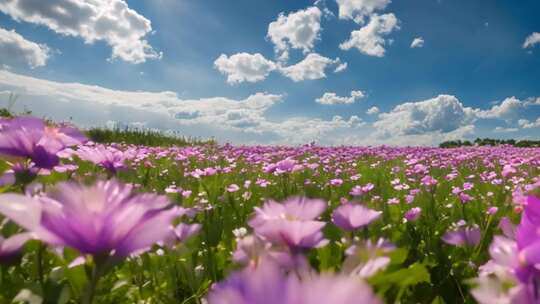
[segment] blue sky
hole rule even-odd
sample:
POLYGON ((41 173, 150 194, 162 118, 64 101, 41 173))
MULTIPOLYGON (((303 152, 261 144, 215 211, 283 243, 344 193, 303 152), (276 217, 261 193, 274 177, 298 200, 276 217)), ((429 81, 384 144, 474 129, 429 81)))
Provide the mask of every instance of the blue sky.
POLYGON ((17 109, 28 108, 38 115, 61 120, 71 119, 82 126, 121 124, 178 131, 184 134, 203 137, 216 136, 218 140, 252 144, 319 142, 325 144, 435 144, 446 139, 483 137, 516 138, 538 138, 540 127, 540 20, 540 1, 482 1, 440 0, 394 1, 387 0, 259 1, 157 0, 153 1, 57 0, 38 2, 27 0, 9 0, 0 5, 0 103, 12 92, 18 96, 17 109), (410 47, 415 38, 423 43, 410 47), (358 38, 349 41, 356 31, 358 38))

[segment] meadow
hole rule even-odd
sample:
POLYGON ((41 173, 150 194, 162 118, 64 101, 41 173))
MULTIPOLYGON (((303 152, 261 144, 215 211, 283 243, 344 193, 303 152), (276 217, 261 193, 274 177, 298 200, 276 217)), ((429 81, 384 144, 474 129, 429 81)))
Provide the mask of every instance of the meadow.
POLYGON ((521 148, 504 145, 449 148, 416 147, 294 146, 240 146, 192 140, 161 139, 157 134, 98 131, 86 135, 71 126, 50 124, 32 117, 15 117, 0 120, 0 185, 0 303, 281 303, 539 303, 540 223, 540 148, 521 148))

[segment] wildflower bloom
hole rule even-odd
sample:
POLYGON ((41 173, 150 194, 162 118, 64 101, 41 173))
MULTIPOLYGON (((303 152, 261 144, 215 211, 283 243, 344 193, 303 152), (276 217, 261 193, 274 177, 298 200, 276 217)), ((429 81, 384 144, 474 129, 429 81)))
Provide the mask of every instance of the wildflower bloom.
POLYGON ((215 285, 210 292, 207 299, 209 304, 273 304, 277 303, 284 304, 306 304, 329 303, 351 304, 358 303, 373 304, 381 302, 373 293, 370 287, 357 278, 352 276, 324 274, 307 276, 301 279, 295 274, 286 274, 272 262, 264 261, 257 267, 249 267, 239 272, 234 273, 224 281, 215 285))
POLYGON ((335 225, 345 230, 349 230, 350 231, 366 226, 381 216, 382 212, 373 210, 357 204, 348 203, 338 207, 334 211, 332 215, 332 220, 335 225))
POLYGON ((255 207, 255 216, 249 221, 249 225, 254 229, 255 233, 263 239, 271 243, 284 244, 294 249, 304 249, 324 246, 327 241, 323 239, 323 235, 321 229, 325 226, 325 222, 315 220, 326 208, 326 203, 322 200, 299 197, 288 198, 283 204, 272 201, 266 202, 261 208, 255 207))
POLYGON ((149 194, 133 194, 131 186, 121 184, 115 180, 100 181, 91 186, 87 186, 73 183, 61 183, 45 196, 37 196, 33 198, 15 194, 8 194, 0 195, 0 213, 34 234, 39 239, 54 246, 67 246, 75 248, 84 254, 101 255, 113 254, 117 256, 124 257, 137 250, 146 248, 170 235, 170 223, 178 214, 176 210, 169 208, 169 203, 166 197, 149 194))
POLYGON ((125 162, 129 157, 128 153, 115 148, 101 145, 93 147, 85 146, 79 148, 75 153, 77 156, 83 160, 89 161, 113 173, 126 168, 125 162))
POLYGON ((368 278, 387 267, 391 260, 388 254, 394 250, 395 250, 395 246, 391 243, 381 237, 375 242, 368 240, 363 243, 354 245, 348 248, 345 253, 346 253, 347 257, 343 265, 343 272, 362 278, 368 278))
POLYGON ((333 186, 339 186, 343 184, 343 180, 339 178, 334 178, 336 179, 331 179, 330 181, 330 185, 333 186))
POLYGON ((437 184, 439 182, 431 176, 429 175, 425 175, 421 180, 421 184, 427 186, 433 186, 437 184))
POLYGON ((199 224, 190 224, 180 223, 179 225, 173 228, 173 232, 174 236, 178 242, 182 242, 188 239, 197 233, 203 227, 199 224))
POLYGON ((12 236, 6 239, 0 236, 0 264, 7 263, 11 262, 19 253, 22 247, 32 236, 30 233, 19 233, 12 236))
POLYGON ((419 207, 416 207, 412 208, 405 213, 404 218, 405 219, 408 221, 415 221, 420 217, 422 209, 419 207))
POLYGON ((0 155, 16 157, 24 157, 30 159, 37 167, 42 168, 51 169, 59 163, 59 156, 56 154, 68 146, 77 145, 86 141, 85 136, 76 129, 68 126, 48 126, 40 119, 32 117, 18 117, 10 120, 3 125, 0 134, 0 155))
POLYGON ((477 227, 460 227, 456 229, 447 231, 443 236, 442 239, 445 243, 456 246, 461 246, 468 245, 472 246, 476 245, 480 242, 481 236, 480 229, 477 227))
POLYGON ((240 188, 237 184, 232 184, 228 186, 227 185, 226 190, 227 192, 232 193, 236 192, 241 189, 240 188))
POLYGON ((505 236, 495 236, 489 250, 491 258, 487 263, 480 268, 480 276, 477 280, 478 286, 471 292, 479 303, 492 303, 496 299, 504 299, 509 303, 523 303, 530 304, 540 302, 537 283, 540 278, 538 270, 540 241, 538 234, 540 226, 540 198, 533 195, 528 195, 527 200, 520 224, 515 228, 509 220, 504 218, 499 222, 505 236))

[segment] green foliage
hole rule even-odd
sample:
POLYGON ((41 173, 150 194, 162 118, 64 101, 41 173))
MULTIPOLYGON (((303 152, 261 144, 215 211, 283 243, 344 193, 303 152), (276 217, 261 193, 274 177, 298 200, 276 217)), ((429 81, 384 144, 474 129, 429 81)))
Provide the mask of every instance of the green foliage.
POLYGON ((122 129, 118 128, 113 129, 93 128, 86 131, 87 136, 94 142, 103 143, 121 143, 150 146, 184 146, 206 144, 215 144, 214 140, 205 140, 197 138, 180 136, 179 134, 174 133, 169 135, 159 131, 149 130, 145 129, 127 128, 122 129))

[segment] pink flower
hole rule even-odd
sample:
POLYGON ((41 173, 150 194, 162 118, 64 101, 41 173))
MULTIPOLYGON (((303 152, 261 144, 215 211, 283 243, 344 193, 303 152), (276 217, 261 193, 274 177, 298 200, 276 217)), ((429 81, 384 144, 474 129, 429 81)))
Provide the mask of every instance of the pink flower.
POLYGON ((332 215, 332 220, 335 225, 345 230, 349 230, 350 231, 366 226, 381 216, 382 212, 369 209, 361 205, 348 203, 343 205, 335 209, 332 215))
POLYGON ((415 207, 413 208, 412 208, 405 213, 404 218, 408 221, 415 221, 420 217, 422 210, 420 207, 415 207))
POLYGON ((227 192, 232 193, 236 192, 241 189, 240 188, 239 186, 235 184, 230 184, 232 185, 229 185, 226 189, 227 192))
POLYGON ((293 249, 304 249, 324 246, 328 242, 324 238, 321 230, 327 223, 315 220, 326 208, 326 203, 322 200, 299 197, 288 198, 283 204, 272 201, 266 202, 261 208, 255 207, 255 216, 249 221, 249 225, 253 228, 256 234, 264 240, 273 243, 286 245, 293 249))

